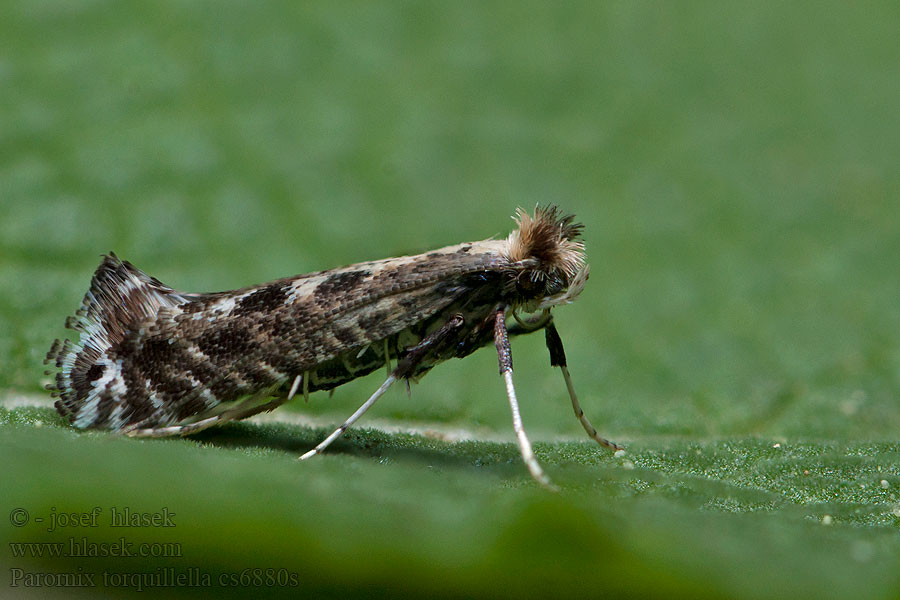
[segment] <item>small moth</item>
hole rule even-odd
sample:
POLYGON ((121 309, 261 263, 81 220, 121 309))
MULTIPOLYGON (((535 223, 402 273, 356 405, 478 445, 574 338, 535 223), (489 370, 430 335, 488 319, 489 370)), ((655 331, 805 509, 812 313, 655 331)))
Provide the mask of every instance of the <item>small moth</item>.
POLYGON ((520 452, 532 477, 546 487, 554 487, 536 459, 522 424, 513 382, 509 336, 544 329, 551 365, 560 367, 576 416, 592 439, 615 451, 618 445, 600 437, 581 409, 569 375, 562 343, 550 314, 551 307, 572 302, 582 290, 589 273, 580 236, 583 227, 551 206, 536 208, 533 217, 519 208, 515 217, 518 227, 505 239, 462 243, 419 255, 378 260, 283 279, 233 291, 203 294, 178 292, 110 253, 100 264, 79 310, 65 324, 81 334, 78 342, 55 340, 45 362, 56 365, 55 383, 47 385, 57 399, 55 408, 76 427, 104 429, 136 436, 185 435, 276 408, 298 394, 331 389, 386 365, 388 375, 382 384, 356 412, 302 459, 317 455, 359 419, 395 381, 419 378, 440 362, 453 357, 462 358, 493 341, 497 350, 520 452))

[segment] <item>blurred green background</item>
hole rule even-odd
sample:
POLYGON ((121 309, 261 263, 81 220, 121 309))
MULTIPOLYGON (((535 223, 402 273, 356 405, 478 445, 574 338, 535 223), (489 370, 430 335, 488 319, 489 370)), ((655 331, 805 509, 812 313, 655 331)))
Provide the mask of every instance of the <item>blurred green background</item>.
MULTIPOLYGON (((176 541, 185 549, 180 559, 23 559, 0 547, 1 564, 30 571, 153 572, 166 567, 215 573, 278 567, 298 575, 298 586, 260 588, 270 593, 523 597, 557 594, 731 598, 900 597, 900 444, 900 276, 900 83, 899 4, 892 2, 247 3, 243 2, 5 2, 0 28, 0 374, 3 511, 25 508, 34 516, 120 507, 178 513, 177 528, 60 530, 0 524, 10 543, 76 539, 176 541), (43 387, 43 355, 79 302, 102 252, 112 251, 179 290, 217 292, 289 275, 509 233, 515 207, 555 202, 583 221, 592 279, 578 302, 555 313, 588 418, 629 452, 617 459, 586 440, 569 407, 561 377, 549 367, 541 335, 514 339, 516 378, 526 428, 562 494, 552 496, 535 487, 518 459, 495 355, 490 349, 437 368, 407 393, 393 390, 369 413, 376 423, 439 431, 428 437, 359 427, 317 462, 294 462, 379 385, 380 374, 278 410, 313 416, 321 426, 238 424, 188 440, 136 441, 63 428, 43 387), (446 443, 439 433, 457 428, 487 442, 446 443)), ((161 591, 191 595, 205 588, 173 587, 161 591)))

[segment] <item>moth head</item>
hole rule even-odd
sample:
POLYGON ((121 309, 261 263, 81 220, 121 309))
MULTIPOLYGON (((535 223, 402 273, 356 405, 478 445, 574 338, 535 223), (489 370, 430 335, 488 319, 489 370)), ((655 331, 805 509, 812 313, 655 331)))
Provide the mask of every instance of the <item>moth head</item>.
POLYGON ((587 266, 585 260, 583 243, 579 240, 583 226, 573 222, 574 215, 561 215, 556 206, 536 207, 533 217, 520 208, 514 217, 519 227, 508 236, 506 257, 510 263, 505 284, 507 292, 512 294, 517 303, 535 307, 540 304, 542 308, 555 304, 570 302, 574 297, 569 291, 569 287, 578 287, 574 290, 576 296, 587 277, 587 266))

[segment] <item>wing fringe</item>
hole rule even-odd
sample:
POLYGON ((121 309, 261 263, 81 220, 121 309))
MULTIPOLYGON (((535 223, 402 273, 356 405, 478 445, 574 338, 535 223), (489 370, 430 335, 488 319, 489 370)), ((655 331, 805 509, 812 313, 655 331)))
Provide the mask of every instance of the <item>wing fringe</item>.
POLYGON ((59 413, 77 427, 89 427, 101 420, 101 411, 108 413, 113 408, 102 404, 115 402, 111 387, 123 383, 115 377, 117 366, 109 355, 109 351, 124 340, 127 335, 164 307, 176 306, 187 301, 182 295, 118 257, 112 252, 104 257, 94 274, 89 289, 76 313, 66 320, 66 327, 80 333, 79 342, 56 339, 45 358, 45 364, 53 364, 57 370, 54 382, 46 386, 57 399, 55 405, 59 413))

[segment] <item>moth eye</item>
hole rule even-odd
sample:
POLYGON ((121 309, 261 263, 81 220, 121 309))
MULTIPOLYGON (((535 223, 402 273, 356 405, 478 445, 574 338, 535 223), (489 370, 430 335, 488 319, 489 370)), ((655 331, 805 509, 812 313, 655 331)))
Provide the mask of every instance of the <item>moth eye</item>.
POLYGON ((545 293, 547 295, 553 295, 561 292, 565 290, 567 286, 565 282, 558 278, 554 278, 547 282, 545 293))
POLYGON ((532 277, 528 276, 523 273, 516 279, 516 289, 519 294, 528 298, 535 297, 541 294, 541 291, 544 285, 544 282, 539 281, 532 277))
POLYGON ((568 287, 568 280, 563 276, 556 274, 549 275, 543 283, 542 295, 548 296, 560 293, 568 287))

